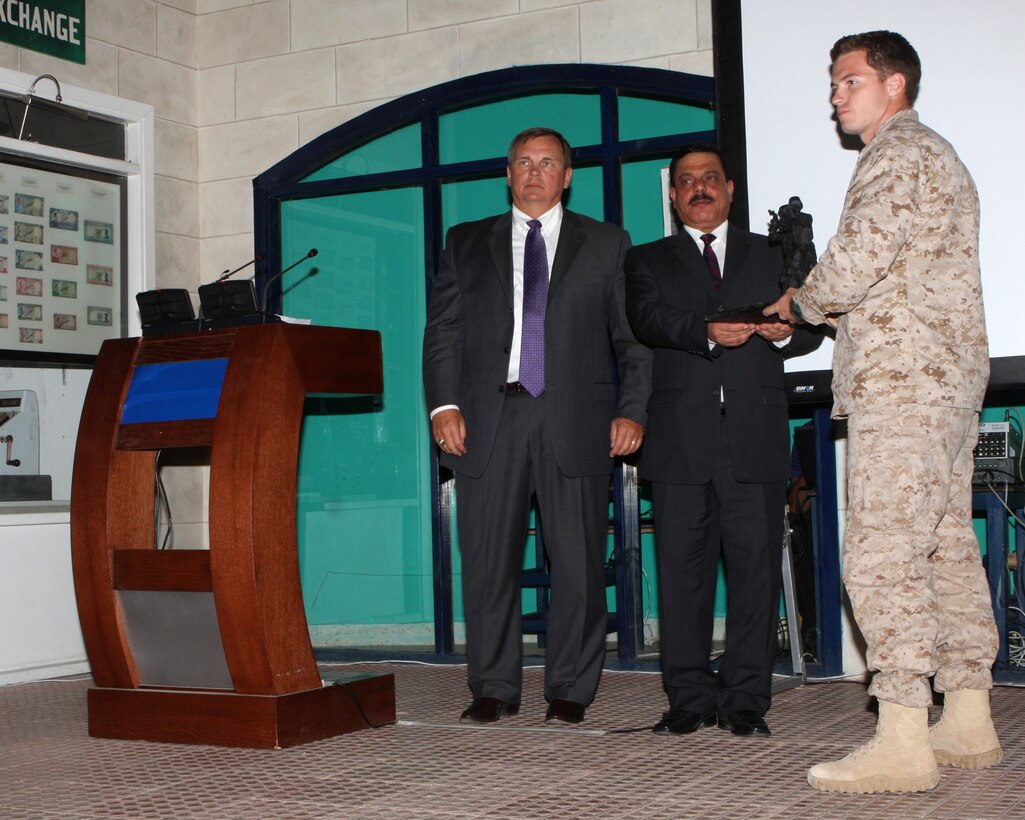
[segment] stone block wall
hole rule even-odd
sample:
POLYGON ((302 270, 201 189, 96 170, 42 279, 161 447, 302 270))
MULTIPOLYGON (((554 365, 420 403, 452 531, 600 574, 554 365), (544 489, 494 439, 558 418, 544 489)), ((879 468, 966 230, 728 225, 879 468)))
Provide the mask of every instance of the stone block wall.
POLYGON ((82 66, 0 43, 0 65, 29 74, 52 73, 62 82, 150 104, 155 108, 156 238, 156 278, 158 286, 195 288, 248 259, 252 252, 252 178, 314 137, 382 103, 415 90, 476 73, 521 64, 589 62, 643 65, 711 76, 711 0, 269 0, 88 0, 86 13, 87 63, 82 66))

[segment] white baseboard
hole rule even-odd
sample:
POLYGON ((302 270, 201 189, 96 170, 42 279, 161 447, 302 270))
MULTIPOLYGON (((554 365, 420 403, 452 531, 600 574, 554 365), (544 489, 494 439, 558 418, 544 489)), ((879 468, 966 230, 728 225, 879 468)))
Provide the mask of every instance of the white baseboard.
MULTIPOLYGON (((315 625, 310 625, 309 630, 314 647, 388 647, 401 646, 430 647, 434 645, 434 623, 416 623, 410 624, 315 625)), ((659 624, 657 619, 644 619, 644 641, 647 646, 659 640, 659 624)), ((725 636, 725 618, 714 618, 712 641, 721 642, 725 636)), ((457 621, 454 625, 454 639, 457 644, 465 643, 465 624, 457 621)), ((536 636, 524 635, 524 643, 533 645, 536 641, 536 636)), ((610 645, 615 645, 617 641, 616 633, 610 633, 607 640, 610 645)))
POLYGON ((68 659, 41 665, 22 667, 15 669, 0 669, 0 686, 45 680, 75 675, 88 674, 91 670, 89 663, 84 659, 68 659))

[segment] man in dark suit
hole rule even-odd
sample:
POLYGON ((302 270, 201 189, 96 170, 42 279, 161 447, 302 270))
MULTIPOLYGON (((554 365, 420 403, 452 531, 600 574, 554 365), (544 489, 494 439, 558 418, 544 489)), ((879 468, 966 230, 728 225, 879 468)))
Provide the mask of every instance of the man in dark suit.
POLYGON ((441 450, 441 463, 456 473, 457 519, 462 562, 469 684, 474 700, 461 716, 463 722, 488 723, 519 711, 522 673, 521 574, 531 498, 536 495, 550 567, 551 602, 548 614, 545 687, 547 722, 579 723, 595 694, 602 666, 606 635, 605 566, 611 458, 636 452, 643 439, 652 354, 632 336, 624 311, 623 260, 630 243, 623 229, 564 210, 560 200, 572 177, 569 145, 557 131, 535 128, 519 133, 510 146, 507 175, 514 208, 501 215, 451 228, 434 282, 424 341, 424 383, 434 438, 441 450))
POLYGON ((670 197, 683 228, 678 235, 631 249, 626 262, 628 316, 638 339, 655 348, 647 442, 642 454, 641 473, 652 483, 661 603, 661 661, 671 708, 653 730, 661 734, 684 734, 715 723, 737 735, 770 735, 764 716, 769 707, 780 591, 786 479, 789 473, 788 416, 783 370, 784 355, 811 350, 819 341, 781 321, 753 322, 749 316, 708 323, 705 317, 724 308, 774 300, 780 291, 781 255, 762 237, 728 225, 733 186, 716 146, 691 145, 670 164, 670 197), (725 559, 729 594, 725 648, 716 675, 709 665, 719 554, 725 559))

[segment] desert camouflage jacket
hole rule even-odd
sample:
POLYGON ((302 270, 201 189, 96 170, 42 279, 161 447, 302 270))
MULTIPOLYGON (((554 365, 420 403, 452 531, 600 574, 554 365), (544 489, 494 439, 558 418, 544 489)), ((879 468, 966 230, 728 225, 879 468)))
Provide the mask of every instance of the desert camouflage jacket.
POLYGON ((907 403, 979 409, 988 380, 989 363, 978 255, 979 201, 974 181, 949 143, 919 121, 916 111, 906 109, 889 118, 861 153, 849 187, 838 231, 794 298, 805 319, 812 324, 822 323, 828 314, 840 314, 833 360, 834 416, 846 415, 866 406, 907 403))

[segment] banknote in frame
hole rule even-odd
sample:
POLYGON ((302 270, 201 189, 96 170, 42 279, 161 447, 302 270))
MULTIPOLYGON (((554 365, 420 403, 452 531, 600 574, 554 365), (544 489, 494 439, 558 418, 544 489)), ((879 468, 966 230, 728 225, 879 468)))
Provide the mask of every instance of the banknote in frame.
POLYGON ((112 326, 112 311, 109 307, 91 306, 87 306, 87 324, 98 326, 112 326))
POLYGON ((78 248, 74 246, 56 245, 51 245, 51 262, 57 264, 74 265, 78 265, 78 248))
POLYGON ((44 199, 42 196, 20 193, 15 193, 15 213, 37 217, 42 217, 44 214, 44 199))
POLYGON ((51 207, 49 210, 49 227, 57 229, 71 231, 77 231, 79 224, 79 216, 78 212, 70 209, 55 208, 51 207))
POLYGON ((51 284, 51 288, 52 296, 62 298, 66 298, 77 299, 77 282, 72 280, 54 279, 51 284))
POLYGON ((94 242, 108 244, 113 244, 114 240, 114 227, 112 223, 97 221, 86 219, 84 222, 84 239, 88 242, 94 242))
POLYGON ((17 303, 17 311, 18 319, 22 321, 42 321, 42 307, 40 304, 24 303, 17 303))

